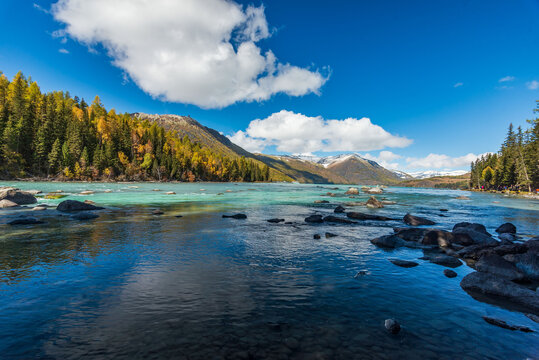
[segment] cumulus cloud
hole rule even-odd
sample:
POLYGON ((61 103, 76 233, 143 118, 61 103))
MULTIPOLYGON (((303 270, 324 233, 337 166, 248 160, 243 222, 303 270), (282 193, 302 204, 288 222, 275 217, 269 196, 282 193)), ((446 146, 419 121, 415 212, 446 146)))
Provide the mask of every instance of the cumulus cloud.
POLYGON ((506 82, 510 82, 515 80, 515 77, 513 76, 506 76, 501 78, 497 81, 500 83, 506 82))
POLYGON ((326 120, 319 116, 312 117, 286 110, 282 110, 263 119, 252 120, 246 130, 238 132, 229 137, 234 142, 248 150, 262 151, 266 146, 276 146, 277 151, 292 153, 310 153, 320 151, 324 152, 339 151, 365 151, 378 150, 388 147, 405 147, 411 144, 413 140, 391 134, 379 126, 374 124, 367 118, 349 118, 342 120, 326 120))
POLYGON ((257 43, 271 35, 263 7, 242 6, 231 0, 152 0, 60 0, 52 6, 52 14, 56 20, 65 24, 64 33, 91 48, 96 45, 101 44, 113 59, 113 64, 126 72, 138 86, 154 97, 169 101, 193 104, 205 108, 221 108, 237 102, 264 101, 279 92, 298 97, 310 93, 317 93, 328 78, 318 71, 279 62, 271 50, 263 51, 257 43))
POLYGON ((364 154, 361 156, 367 159, 375 161, 382 166, 387 169, 397 169, 401 166, 399 163, 394 161, 402 158, 402 156, 394 153, 390 151, 384 150, 379 153, 378 156, 372 155, 369 153, 364 154))
POLYGON ((452 169, 468 167, 472 161, 474 161, 479 157, 486 154, 482 154, 476 155, 472 153, 467 154, 463 156, 457 157, 451 157, 447 155, 431 153, 425 157, 421 158, 417 158, 411 157, 406 158, 407 167, 412 169, 416 168, 439 169, 452 169))
POLYGON ((539 88, 539 81, 534 80, 526 83, 527 88, 531 90, 535 90, 539 88))

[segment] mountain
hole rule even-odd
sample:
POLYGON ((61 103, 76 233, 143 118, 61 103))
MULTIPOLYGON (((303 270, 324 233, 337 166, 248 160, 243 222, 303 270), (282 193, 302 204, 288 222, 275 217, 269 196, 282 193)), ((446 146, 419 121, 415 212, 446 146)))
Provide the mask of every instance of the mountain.
POLYGON ((398 186, 413 187, 438 188, 459 189, 465 189, 469 187, 470 173, 460 174, 462 175, 452 176, 440 176, 432 177, 421 179, 414 179, 401 182, 398 186))
POLYGON ((450 176, 459 176, 463 175, 467 173, 467 171, 462 170, 446 171, 428 170, 426 171, 409 173, 413 178, 418 179, 423 179, 435 177, 450 176))

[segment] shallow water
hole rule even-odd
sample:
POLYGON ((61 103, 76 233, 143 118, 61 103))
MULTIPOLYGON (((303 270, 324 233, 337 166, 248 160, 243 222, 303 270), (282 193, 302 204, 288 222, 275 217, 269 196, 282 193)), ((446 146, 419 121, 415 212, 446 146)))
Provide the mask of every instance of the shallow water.
MULTIPOLYGON (((459 287, 460 279, 472 270, 464 265, 455 269, 459 277, 450 280, 443 275, 443 267, 416 259, 424 254, 418 249, 386 251, 374 247, 368 240, 392 232, 392 226, 402 226, 402 222, 361 222, 356 225, 308 225, 302 220, 311 213, 329 214, 337 204, 368 199, 362 194, 353 199, 346 197, 320 197, 328 192, 343 194, 346 186, 281 184, 194 184, 152 183, 137 184, 81 183, 6 183, 0 184, 47 191, 63 190, 68 197, 58 200, 39 200, 52 206, 65 199, 90 200, 106 207, 98 219, 81 223, 50 209, 30 214, 45 220, 47 224, 21 227, 0 226, 0 357, 9 359, 30 358, 170 358, 203 359, 223 358, 332 359, 397 359, 410 358, 433 359, 518 359, 539 357, 539 326, 522 314, 474 300, 459 287), (484 323, 483 314, 535 329, 536 333, 513 332, 484 323), (382 322, 391 316, 399 320, 404 328, 398 336, 387 335, 382 322), (387 258, 414 259, 421 265, 406 270, 390 263, 387 258), (247 213, 247 220, 223 219, 221 214, 247 213), (293 224, 271 224, 264 221, 273 217, 285 218, 293 224), (163 209, 164 216, 150 215, 155 208, 163 209), (77 195, 82 190, 95 190, 94 195, 77 195), (324 232, 333 232, 339 236, 325 239, 324 232), (320 199, 329 200, 331 204, 312 204, 320 199), (312 239, 315 233, 323 235, 321 240, 312 239), (362 269, 367 275, 354 277, 362 269), (177 195, 163 194, 173 190, 177 195)), ((436 220, 440 228, 449 229, 460 220, 484 223, 491 233, 502 222, 513 221, 523 239, 539 233, 539 202, 495 195, 446 190, 391 188, 382 196, 398 203, 378 210, 355 209, 398 218, 409 212, 436 220), (472 200, 456 200, 459 195, 469 196, 472 200)), ((1 210, 0 225, 25 210, 1 210)))

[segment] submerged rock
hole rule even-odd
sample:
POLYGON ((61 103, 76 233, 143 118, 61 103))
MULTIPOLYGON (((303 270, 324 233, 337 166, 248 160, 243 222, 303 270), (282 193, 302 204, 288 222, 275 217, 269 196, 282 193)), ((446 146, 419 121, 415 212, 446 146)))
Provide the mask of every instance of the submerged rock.
POLYGON ((358 220, 374 220, 383 221, 394 220, 392 219, 384 216, 374 215, 358 212, 347 212, 347 217, 358 220))
POLYGON ((42 224, 45 222, 33 217, 20 217, 18 218, 13 220, 7 223, 9 225, 27 225, 42 224))
POLYGON ((4 188, 0 190, 0 200, 8 200, 18 205, 24 205, 37 203, 35 196, 28 192, 22 191, 18 189, 14 188, 4 188))
POLYGON ((89 211, 100 210, 104 209, 103 207, 99 207, 92 204, 90 204, 74 200, 66 200, 62 202, 57 206, 57 210, 61 212, 85 211, 89 211))
POLYGON ((374 208, 382 208, 384 207, 382 203, 373 196, 372 196, 367 200, 366 205, 367 207, 374 208))
POLYGON ((396 334, 400 332, 401 328, 399 322, 394 319, 386 319, 384 323, 386 330, 393 334, 396 334))
POLYGON ((458 274, 454 271, 450 269, 444 269, 444 271, 443 272, 446 277, 451 278, 455 278, 457 275, 458 274))
POLYGON ((345 212, 345 208, 339 205, 340 206, 338 206, 334 209, 334 213, 343 213, 345 212))
POLYGON ((348 219, 335 216, 331 215, 324 217, 323 220, 325 222, 329 222, 347 224, 354 224, 357 222, 348 219))
POLYGON ((462 262, 458 259, 452 256, 447 255, 443 254, 437 254, 439 255, 426 256, 427 260, 435 264, 448 267, 454 268, 458 267, 462 265, 462 262))
POLYGON ((247 219, 247 215, 240 213, 232 215, 222 215, 222 218, 226 218, 241 219, 247 219))
POLYGON ((380 247, 387 248, 394 248, 402 246, 405 246, 405 241, 401 238, 397 236, 392 234, 393 235, 387 235, 383 236, 370 240, 372 244, 373 244, 380 247))
POLYGON ((539 315, 539 293, 517 284, 509 280, 486 273, 482 272, 474 272, 465 276, 459 285, 466 291, 472 294, 480 294, 488 296, 494 296, 493 301, 501 299, 519 306, 525 308, 535 315, 539 315))
POLYGON ((323 217, 320 215, 311 215, 305 218, 305 222, 310 223, 322 223, 323 221, 323 217))
POLYGON ((505 223, 501 225, 495 230, 495 231, 500 234, 507 233, 516 234, 517 230, 515 225, 511 223, 505 223))
POLYGON ((77 220, 89 220, 94 219, 100 217, 97 214, 88 212, 79 212, 75 214, 70 217, 77 220))
POLYGON ((272 223, 276 223, 285 222, 285 219, 275 218, 271 218, 273 219, 268 219, 267 222, 272 223))
POLYGON ((317 240, 321 239, 321 236, 318 234, 314 234, 313 237, 313 239, 317 240))
POLYGON ((338 235, 333 233, 327 232, 326 231, 325 236, 326 238, 330 238, 337 237, 338 235))
POLYGON ((389 259, 389 261, 395 265, 406 268, 409 268, 414 267, 419 265, 417 262, 405 260, 395 259, 389 259))
POLYGON ((514 331, 516 330, 524 332, 532 332, 534 331, 529 328, 524 326, 511 325, 502 320, 489 317, 485 316, 483 316, 483 318, 487 323, 506 329, 514 331))
POLYGON ((412 226, 429 225, 433 225, 436 223, 432 221, 425 218, 420 217, 412 215, 408 213, 404 216, 403 221, 407 224, 412 226))

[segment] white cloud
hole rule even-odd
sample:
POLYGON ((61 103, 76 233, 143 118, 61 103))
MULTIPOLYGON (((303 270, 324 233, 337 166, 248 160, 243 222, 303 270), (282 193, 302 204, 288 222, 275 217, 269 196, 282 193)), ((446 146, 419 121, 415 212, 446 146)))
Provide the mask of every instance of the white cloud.
POLYGON ((356 119, 352 118, 341 120, 326 120, 319 116, 311 117, 289 111, 283 110, 263 119, 252 120, 245 131, 240 131, 229 137, 235 143, 247 149, 262 151, 265 147, 274 145, 279 152, 298 153, 349 151, 366 151, 377 150, 389 147, 405 147, 411 144, 412 140, 391 134, 379 126, 374 124, 367 118, 356 119))
POLYGON ((453 87, 456 88, 460 87, 464 85, 462 82, 458 82, 454 84, 453 87))
POLYGON ((463 156, 457 157, 451 157, 447 155, 430 153, 430 154, 423 158, 418 158, 410 157, 406 158, 407 168, 415 169, 416 168, 439 169, 452 169, 469 167, 472 161, 475 161, 479 157, 486 154, 482 154, 476 155, 472 153, 463 156))
POLYGON ((230 0, 155 0, 151 1, 131 0, 59 0, 52 8, 54 18, 66 25, 64 30, 67 35, 90 47, 101 44, 113 59, 113 64, 122 69, 147 93, 163 100, 193 104, 206 108, 219 108, 243 101, 259 101, 266 100, 276 93, 284 93, 293 96, 300 96, 311 93, 318 93, 327 78, 319 72, 279 62, 271 50, 263 52, 257 43, 271 35, 262 7, 244 7, 230 0))
POLYGON ((402 156, 394 153, 390 151, 385 150, 380 152, 378 156, 372 155, 368 153, 361 155, 363 157, 369 160, 375 161, 382 166, 387 169, 398 169, 400 166, 400 164, 392 161, 402 158, 402 156))
POLYGON ((531 90, 535 90, 539 88, 539 81, 533 80, 526 83, 527 88, 531 90))
POLYGON ((506 76, 501 78, 497 81, 500 83, 506 82, 510 82, 515 80, 515 77, 513 76, 506 76))
POLYGON ((69 51, 68 50, 64 48, 60 48, 58 51, 63 54, 69 54, 69 51))
POLYGON ((37 3, 33 3, 33 7, 38 10, 44 13, 49 13, 49 11, 38 4, 37 3))

